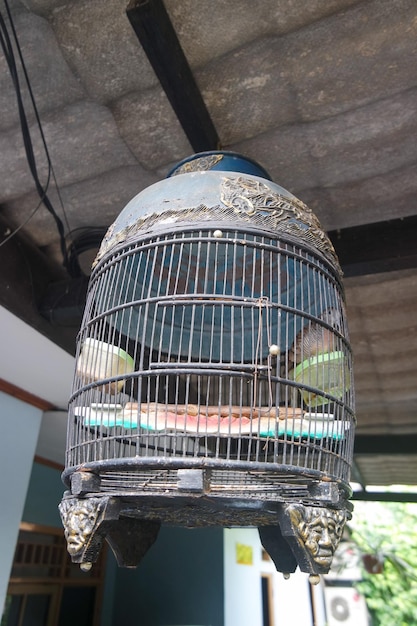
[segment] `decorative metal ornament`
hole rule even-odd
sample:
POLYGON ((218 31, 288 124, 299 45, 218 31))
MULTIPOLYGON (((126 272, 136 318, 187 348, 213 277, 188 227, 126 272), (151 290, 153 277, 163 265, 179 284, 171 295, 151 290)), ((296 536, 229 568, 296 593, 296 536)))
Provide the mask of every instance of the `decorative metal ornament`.
POLYGON ((220 162, 223 158, 223 154, 210 154, 197 158, 193 160, 188 160, 184 163, 182 165, 178 165, 172 175, 176 175, 198 171, 205 171, 210 170, 220 162))
POLYGON ((91 498, 80 500, 72 498, 68 498, 63 500, 60 504, 59 508, 65 531, 65 535, 67 542, 68 551, 74 560, 80 555, 84 555, 90 546, 92 537, 97 535, 96 531, 101 521, 107 501, 101 498, 91 498))
POLYGON ((287 506, 287 513, 289 516, 292 527, 293 534, 299 543, 304 555, 308 555, 319 572, 327 573, 331 565, 334 553, 342 537, 344 528, 346 522, 351 516, 349 512, 345 510, 336 510, 329 508, 305 506, 301 504, 287 506))
POLYGON ((120 565, 136 565, 156 537, 161 523, 191 526, 258 526, 262 543, 280 571, 288 575, 298 567, 315 577, 327 571, 351 508, 349 483, 355 425, 352 362, 345 312, 342 275, 334 249, 314 214, 300 201, 270 180, 268 174, 253 161, 232 153, 220 152, 197 155, 178 165, 165 180, 141 192, 126 207, 108 231, 93 266, 77 347, 75 379, 69 405, 69 424, 64 481, 68 488, 60 508, 72 558, 83 565, 93 563, 104 538, 111 545, 120 565))
POLYGON ((263 225, 276 232, 280 232, 301 239, 324 254, 341 274, 337 257, 331 242, 322 229, 318 219, 306 205, 296 198, 286 198, 277 193, 272 192, 270 187, 261 181, 245 177, 231 178, 224 176, 221 191, 221 200, 222 204, 233 209, 235 213, 253 217, 257 216, 262 219, 263 225))

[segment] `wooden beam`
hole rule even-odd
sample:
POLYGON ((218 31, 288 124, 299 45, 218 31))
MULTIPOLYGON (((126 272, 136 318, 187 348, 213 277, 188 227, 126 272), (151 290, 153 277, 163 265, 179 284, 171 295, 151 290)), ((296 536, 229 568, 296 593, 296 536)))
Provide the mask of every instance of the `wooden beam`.
POLYGON ((0 391, 25 403, 38 408, 43 411, 53 410, 55 407, 51 403, 4 380, 0 378, 0 391))
POLYGON ((34 455, 34 462, 39 463, 37 464, 43 465, 61 472, 61 474, 64 469, 63 465, 49 459, 47 459, 38 455, 34 455))
POLYGON ((354 449, 354 454, 358 455, 361 454, 399 455, 407 455, 412 454, 417 456, 417 434, 385 435, 362 435, 358 434, 355 436, 354 449))
POLYGON ((341 229, 327 232, 334 246, 345 276, 348 277, 413 268, 417 268, 417 216, 408 217, 341 229))
POLYGON ((404 492, 397 492, 359 491, 353 493, 351 500, 370 501, 395 502, 417 502, 417 492, 412 493, 404 492))
POLYGON ((215 128, 194 77, 162 0, 131 0, 126 11, 129 20, 148 58, 185 133, 192 147, 195 152, 215 150, 220 148, 220 142, 215 128))

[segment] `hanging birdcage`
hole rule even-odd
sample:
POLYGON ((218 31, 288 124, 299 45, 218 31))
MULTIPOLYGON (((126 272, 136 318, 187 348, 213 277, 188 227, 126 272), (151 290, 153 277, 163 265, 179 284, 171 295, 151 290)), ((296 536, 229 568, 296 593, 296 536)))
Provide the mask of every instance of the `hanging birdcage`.
POLYGON ((234 153, 200 153, 179 164, 166 179, 144 190, 129 203, 106 234, 92 270, 84 316, 77 343, 76 370, 70 403, 65 479, 68 488, 60 507, 72 558, 86 568, 94 561, 104 538, 110 543, 121 565, 135 565, 157 536, 160 524, 244 526, 258 526, 262 542, 280 571, 291 572, 297 567, 312 574, 327 572, 351 508, 349 481, 355 425, 351 352, 349 344, 340 267, 332 246, 313 213, 303 203, 274 183, 259 165, 234 153))

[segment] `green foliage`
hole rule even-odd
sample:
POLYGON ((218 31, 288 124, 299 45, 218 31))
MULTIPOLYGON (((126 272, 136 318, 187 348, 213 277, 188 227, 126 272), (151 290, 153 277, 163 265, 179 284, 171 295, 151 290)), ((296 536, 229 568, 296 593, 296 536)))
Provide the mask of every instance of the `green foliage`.
POLYGON ((350 527, 352 540, 357 544, 362 555, 370 554, 377 557, 383 564, 383 572, 376 574, 367 572, 362 565, 363 580, 356 585, 358 591, 364 595, 375 626, 409 626, 417 623, 417 506, 413 504, 391 502, 393 503, 358 503, 355 507, 355 513, 350 527))

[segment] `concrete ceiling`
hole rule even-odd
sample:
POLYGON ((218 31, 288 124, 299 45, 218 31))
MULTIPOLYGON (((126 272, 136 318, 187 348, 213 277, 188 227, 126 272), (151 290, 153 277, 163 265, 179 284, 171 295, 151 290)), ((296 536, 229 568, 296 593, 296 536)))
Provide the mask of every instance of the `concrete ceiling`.
MULTIPOLYGON (((261 163, 275 181, 309 204, 331 236, 346 274, 345 286, 355 365, 358 429, 354 478, 364 484, 417 484, 417 262, 416 245, 417 217, 417 3, 413 0, 257 0, 165 0, 165 7, 222 148, 241 153, 261 163)), ((48 160, 14 43, 13 47, 38 177, 64 229, 67 249, 78 234, 98 234, 110 225, 128 201, 147 186, 165 177, 172 165, 197 150, 178 109, 174 109, 126 14, 127 0, 0 0, 1 14, 10 37, 14 25, 37 106, 53 172, 48 174, 48 160)), ((71 353, 75 345, 78 318, 63 321, 45 314, 44 302, 63 295, 52 286, 68 281, 56 219, 39 198, 24 147, 16 93, 5 55, 0 56, 0 220, 1 304, 71 353)), ((83 280, 71 282, 72 302, 83 305, 83 280)), ((174 82, 174 88, 188 94, 183 73, 174 82)), ((155 0, 135 4, 160 6, 155 0)))

